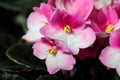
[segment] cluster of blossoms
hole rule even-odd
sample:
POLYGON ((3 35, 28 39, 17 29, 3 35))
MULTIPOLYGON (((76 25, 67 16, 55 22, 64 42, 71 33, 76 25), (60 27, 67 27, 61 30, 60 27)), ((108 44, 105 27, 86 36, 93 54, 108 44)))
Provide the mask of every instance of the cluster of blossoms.
POLYGON ((33 53, 37 58, 41 59, 45 59, 46 66, 48 71, 50 74, 54 74, 60 70, 60 69, 67 70, 72 70, 74 66, 76 63, 74 56, 78 56, 80 59, 84 59, 88 57, 96 57, 97 53, 101 52, 99 58, 102 63, 106 66, 110 68, 116 68, 117 71, 120 76, 120 73, 120 44, 120 19, 119 21, 120 15, 120 1, 118 0, 48 0, 48 3, 42 3, 41 2, 40 7, 35 7, 33 8, 34 12, 32 12, 29 16, 27 20, 27 23, 28 31, 22 38, 28 42, 36 42, 33 46, 33 53), (105 43, 107 46, 102 51, 98 51, 101 47, 105 46, 105 43), (110 43, 107 45, 106 42, 110 43))

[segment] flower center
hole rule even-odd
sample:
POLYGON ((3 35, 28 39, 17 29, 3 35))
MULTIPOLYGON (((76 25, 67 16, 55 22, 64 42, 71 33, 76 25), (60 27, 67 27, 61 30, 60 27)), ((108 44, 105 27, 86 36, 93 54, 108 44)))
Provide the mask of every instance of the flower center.
POLYGON ((69 33, 73 32, 72 31, 71 27, 68 25, 67 24, 64 28, 64 32, 69 33))
POLYGON ((105 32, 107 33, 111 33, 112 32, 114 27, 113 26, 112 24, 109 24, 106 29, 105 32))
POLYGON ((52 49, 50 49, 48 50, 50 54, 56 54, 58 49, 57 46, 53 46, 52 49))
POLYGON ((44 22, 44 26, 47 26, 49 24, 46 22, 44 22))

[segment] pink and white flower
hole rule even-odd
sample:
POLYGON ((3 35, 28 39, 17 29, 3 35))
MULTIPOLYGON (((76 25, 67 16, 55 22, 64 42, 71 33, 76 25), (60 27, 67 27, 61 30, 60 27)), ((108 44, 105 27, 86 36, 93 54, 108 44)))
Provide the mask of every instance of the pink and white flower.
POLYGON ((100 11, 95 13, 96 14, 91 14, 94 16, 92 17, 91 18, 91 23, 94 25, 92 27, 97 34, 102 36, 105 37, 110 35, 108 34, 110 34, 114 31, 120 28, 119 24, 120 26, 120 19, 119 21, 118 16, 115 10, 111 7, 103 7, 100 11), (94 17, 96 18, 93 18, 94 17))
POLYGON ((63 41, 63 44, 66 44, 67 48, 68 46, 74 54, 78 54, 79 50, 79 48, 86 48, 93 44, 96 38, 96 36, 94 32, 90 27, 86 27, 85 25, 85 21, 84 20, 80 15, 76 14, 69 14, 66 12, 62 10, 58 10, 60 9, 56 10, 53 14, 50 22, 51 24, 45 27, 41 28, 41 33, 47 37, 49 37, 53 39, 56 39, 60 41, 63 41))
POLYGON ((49 21, 52 13, 54 9, 49 5, 44 3, 43 2, 40 6, 40 7, 41 8, 37 7, 32 8, 34 9, 34 13, 33 11, 29 16, 27 20, 27 24, 28 30, 26 34, 21 38, 25 40, 28 42, 33 42, 37 41, 42 37, 44 36, 40 33, 39 29, 40 31, 40 28, 50 23, 49 22, 49 21))
POLYGON ((119 68, 120 64, 120 29, 112 33, 109 40, 110 46, 108 46, 102 50, 102 51, 99 58, 102 63, 106 66, 110 68, 116 68, 117 71, 120 77, 120 66, 119 68))
POLYGON ((63 50, 64 49, 60 47, 62 46, 57 45, 57 43, 52 40, 51 40, 47 38, 41 38, 40 40, 36 42, 33 46, 33 52, 34 50, 33 54, 38 58, 44 60, 42 59, 47 59, 45 60, 47 68, 47 69, 50 74, 54 74, 60 70, 60 69, 67 70, 72 70, 74 65, 76 64, 74 63, 76 63, 74 58, 71 54, 70 52, 67 52, 63 50))

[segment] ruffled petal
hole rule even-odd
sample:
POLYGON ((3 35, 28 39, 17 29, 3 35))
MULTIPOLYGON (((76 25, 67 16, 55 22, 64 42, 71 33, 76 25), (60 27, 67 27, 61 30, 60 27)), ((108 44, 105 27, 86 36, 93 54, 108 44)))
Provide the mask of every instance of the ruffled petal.
POLYGON ((42 26, 44 26, 45 23, 48 22, 45 16, 37 12, 32 12, 29 16, 27 20, 27 22, 28 32, 21 38, 29 42, 34 42, 40 39, 42 36, 39 31, 42 26))
POLYGON ((116 67, 120 60, 120 49, 115 49, 109 46, 107 46, 107 47, 103 49, 99 57, 100 61, 106 66, 112 68, 116 68, 116 67))
POLYGON ((52 47, 48 44, 47 43, 43 38, 41 40, 36 42, 33 46, 32 49, 33 47, 33 52, 34 56, 35 56, 40 59, 45 59, 49 53, 48 54, 48 49, 50 49, 52 47), (44 41, 43 42, 43 40, 44 40, 44 41))
POLYGON ((37 7, 33 8, 36 12, 36 10, 41 13, 45 15, 49 22, 51 17, 51 16, 54 10, 54 8, 50 5, 45 3, 41 3, 40 8, 35 8, 37 7))
MULTIPOLYGON (((76 39, 77 39, 75 35, 70 35, 67 40, 67 44, 69 48, 73 53, 75 55, 77 55, 79 52, 79 47, 76 46, 76 39)), ((78 43, 77 42, 77 44, 78 44, 78 43)))
POLYGON ((85 19, 87 19, 91 12, 93 8, 93 0, 76 0, 72 2, 72 6, 70 6, 70 13, 71 13, 75 12, 79 14, 85 19), (86 7, 86 5, 87 5, 87 6, 86 7), (83 10, 83 8, 84 8, 84 9, 83 10))
POLYGON ((68 37, 68 38, 69 45, 71 40, 73 42, 75 43, 71 45, 75 45, 77 47, 82 48, 86 48, 92 45, 96 39, 96 36, 94 32, 91 28, 87 27, 89 28, 86 28, 80 31, 75 33, 75 36, 71 35, 73 36, 68 37), (70 41, 69 41, 69 40, 70 40, 70 41))
POLYGON ((59 66, 58 65, 58 61, 55 55, 52 55, 50 53, 46 59, 46 63, 47 69, 49 73, 50 74, 54 74, 60 70, 59 66))
POLYGON ((72 55, 63 53, 60 51, 59 50, 56 56, 57 60, 58 60, 58 64, 59 68, 63 69, 64 70, 72 70, 76 62, 75 61, 74 57, 72 55))

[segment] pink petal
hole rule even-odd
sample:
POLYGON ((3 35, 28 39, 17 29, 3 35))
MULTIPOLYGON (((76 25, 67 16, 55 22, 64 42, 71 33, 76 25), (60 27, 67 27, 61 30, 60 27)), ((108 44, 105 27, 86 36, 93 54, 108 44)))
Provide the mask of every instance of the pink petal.
POLYGON ((73 53, 75 55, 77 55, 79 51, 79 47, 77 46, 76 48, 76 44, 79 44, 77 43, 76 42, 76 38, 77 40, 76 36, 72 35, 69 35, 68 39, 67 40, 67 44, 69 48, 73 53))
POLYGON ((23 39, 29 42, 34 42, 40 39, 42 36, 39 31, 42 26, 44 26, 44 23, 48 22, 45 16, 37 12, 32 12, 29 16, 27 20, 27 24, 28 30, 27 34, 22 37, 23 39))
POLYGON ((43 14, 47 17, 48 21, 50 21, 51 16, 54 10, 54 9, 51 5, 43 3, 41 3, 40 8, 40 12, 43 14))
POLYGON ((34 29, 34 27, 40 27, 40 28, 45 24, 43 23, 48 22, 47 18, 45 17, 46 16, 42 14, 37 12, 32 12, 29 16, 27 20, 27 23, 28 29, 34 29))
POLYGON ((36 42, 37 41, 42 37, 44 36, 38 31, 40 29, 36 30, 38 29, 35 30, 31 31, 33 30, 28 30, 26 34, 22 37, 22 39, 28 42, 36 42))
POLYGON ((104 14, 109 22, 109 23, 114 25, 115 24, 118 22, 118 16, 115 10, 111 7, 104 7, 102 10, 104 14))
POLYGON ((120 29, 116 31, 111 34, 110 39, 110 46, 114 47, 115 48, 120 49, 120 29))
POLYGON ((71 13, 75 12, 79 14, 85 19, 87 19, 91 12, 93 8, 93 0, 76 0, 72 2, 72 6, 69 7, 71 8, 69 8, 71 13), (87 5, 87 6, 86 7, 86 5, 87 5))
POLYGON ((46 63, 47 69, 50 74, 54 74, 60 70, 59 66, 58 65, 58 61, 55 55, 52 55, 50 53, 46 59, 46 63))
POLYGON ((66 11, 70 13, 77 13, 81 15, 84 19, 87 19, 91 12, 93 8, 93 0, 49 0, 49 3, 59 9, 65 10, 66 11), (86 7, 86 5, 87 5, 87 6, 86 7), (84 8, 84 9, 83 10, 83 8, 84 8))
POLYGON ((51 6, 56 7, 55 2, 55 0, 48 0, 48 4, 53 5, 51 6))
POLYGON ((76 30, 80 30, 84 28, 85 26, 85 20, 83 19, 84 18, 77 14, 65 14, 67 15, 63 16, 63 20, 65 24, 69 24, 70 25, 72 29, 76 30))
POLYGON ((64 23, 63 18, 66 13, 65 11, 57 9, 58 10, 54 11, 53 15, 52 15, 50 23, 51 23, 52 27, 56 29, 57 30, 63 28, 65 24, 64 23))
POLYGON ((116 67, 120 60, 120 49, 115 49, 109 46, 107 46, 107 47, 103 49, 99 57, 100 61, 106 66, 112 68, 116 68, 116 67))
POLYGON ((72 39, 74 40, 74 44, 72 44, 80 48, 86 48, 92 45, 96 39, 96 36, 94 32, 91 28, 87 27, 89 28, 86 28, 80 31, 75 33, 75 36, 77 37, 72 38, 72 37, 67 40, 72 39))
POLYGON ((64 70, 72 70, 76 62, 75 61, 74 57, 71 55, 63 53, 60 52, 62 51, 58 51, 57 56, 56 54, 57 61, 58 59, 58 64, 59 68, 63 69, 64 70))
MULTIPOLYGON (((118 21, 118 17, 116 11, 111 7, 103 7, 98 13, 96 11, 95 15, 97 18, 94 19, 94 21, 92 21, 93 27, 93 29, 97 30, 95 31, 98 32, 104 32, 105 31, 107 26, 110 24, 115 25, 118 21), (97 16, 96 15, 97 13, 97 16)), ((92 16, 94 17, 94 13, 92 16)))
POLYGON ((41 40, 36 42, 33 46, 32 49, 33 47, 33 52, 34 56, 35 56, 40 59, 45 59, 47 57, 48 53, 48 49, 52 48, 51 47, 45 40, 46 39, 41 38, 41 40), (44 40, 44 41, 43 42, 43 40, 44 40))
POLYGON ((40 32, 45 36, 51 38, 51 39, 55 39, 65 41, 68 35, 67 33, 66 33, 62 30, 57 30, 52 27, 50 26, 52 25, 48 25, 48 26, 41 28, 40 32))

